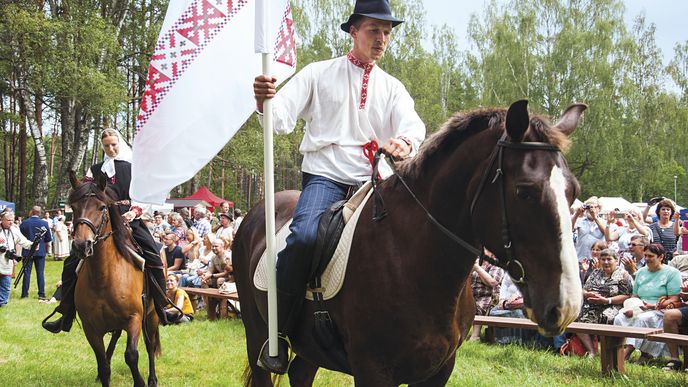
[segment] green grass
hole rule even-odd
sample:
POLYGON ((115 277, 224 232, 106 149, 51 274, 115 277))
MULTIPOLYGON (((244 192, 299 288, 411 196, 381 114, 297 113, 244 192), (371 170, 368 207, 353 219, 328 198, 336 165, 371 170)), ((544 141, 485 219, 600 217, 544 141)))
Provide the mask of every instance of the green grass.
MULTIPOLYGON (((670 373, 661 370, 662 361, 649 366, 626 364, 626 374, 601 377, 599 360, 557 356, 547 352, 515 346, 499 346, 468 342, 459 349, 455 368, 448 385, 453 386, 600 386, 611 385, 634 386, 688 386, 688 374, 670 373)), ((19 299, 19 289, 12 291, 12 297, 7 307, 0 309, 0 384, 11 387, 38 386, 95 386, 96 364, 94 356, 80 326, 75 325, 71 333, 55 335, 41 329, 40 322, 53 308, 37 303, 35 285, 28 299, 19 299)), ((157 374, 161 386, 239 386, 246 361, 244 332, 240 319, 209 322, 202 311, 193 323, 161 328, 163 354, 157 361, 157 374)), ((124 361, 125 336, 123 335, 112 359, 112 386, 131 386, 131 375, 124 361)), ((352 386, 354 380, 349 376, 321 369, 315 382, 315 386, 352 386)), ((49 295, 58 278, 61 268, 61 262, 48 261, 46 265, 46 285, 49 295)), ((147 355, 141 341, 139 367, 145 379, 147 375, 147 355)), ((289 386, 285 378, 282 385, 289 386)))

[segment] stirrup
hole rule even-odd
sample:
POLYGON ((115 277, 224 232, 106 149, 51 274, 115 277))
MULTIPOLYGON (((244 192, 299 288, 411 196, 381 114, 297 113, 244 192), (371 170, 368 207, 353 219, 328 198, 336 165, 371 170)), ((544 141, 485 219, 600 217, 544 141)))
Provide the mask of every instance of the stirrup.
POLYGON ((257 365, 264 370, 275 374, 282 375, 288 371, 290 364, 290 358, 289 353, 291 346, 291 344, 287 336, 278 335, 278 353, 277 357, 273 357, 269 356, 269 339, 265 341, 260 351, 259 357, 257 361, 257 365))

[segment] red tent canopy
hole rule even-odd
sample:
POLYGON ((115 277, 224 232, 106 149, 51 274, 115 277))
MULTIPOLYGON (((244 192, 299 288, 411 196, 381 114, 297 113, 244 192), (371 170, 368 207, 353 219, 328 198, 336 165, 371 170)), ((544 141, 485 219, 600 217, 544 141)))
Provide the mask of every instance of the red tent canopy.
MULTIPOLYGON (((196 192, 191 195, 183 198, 178 199, 185 200, 202 200, 208 203, 213 207, 220 207, 221 203, 226 201, 226 200, 219 197, 214 194, 205 186, 203 186, 196 192)), ((228 201, 230 208, 234 208, 234 202, 228 201)))

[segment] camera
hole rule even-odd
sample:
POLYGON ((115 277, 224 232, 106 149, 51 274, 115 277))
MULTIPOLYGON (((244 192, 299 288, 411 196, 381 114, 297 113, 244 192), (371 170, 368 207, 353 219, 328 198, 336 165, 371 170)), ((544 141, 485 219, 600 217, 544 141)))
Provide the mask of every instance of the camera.
POLYGON ((0 254, 5 254, 5 257, 10 260, 21 261, 21 257, 17 255, 14 251, 8 250, 7 246, 0 246, 0 254))
POLYGON ((582 208, 584 209, 582 210, 588 210, 592 207, 588 204, 583 204, 582 208))

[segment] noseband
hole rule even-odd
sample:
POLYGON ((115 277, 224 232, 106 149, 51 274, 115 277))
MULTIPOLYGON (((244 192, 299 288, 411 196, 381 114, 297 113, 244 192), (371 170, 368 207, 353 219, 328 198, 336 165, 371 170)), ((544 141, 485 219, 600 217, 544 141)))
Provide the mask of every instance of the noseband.
MULTIPOLYGON (((506 270, 512 277, 514 283, 526 284, 526 275, 523 265, 514 257, 513 246, 508 221, 506 205, 506 190, 504 182, 503 155, 505 149, 528 151, 542 150, 560 153, 559 148, 551 144, 543 142, 511 142, 506 140, 507 136, 506 131, 497 143, 491 154, 489 164, 481 178, 478 188, 471 201, 470 214, 472 219, 475 206, 487 182, 488 178, 496 163, 496 170, 490 184, 498 184, 501 198, 502 232, 503 246, 506 252, 506 259, 496 257, 496 259, 486 256, 482 250, 478 250, 471 244, 459 237, 440 223, 427 209, 414 194, 401 175, 397 173, 393 163, 389 163, 394 173, 419 206, 423 209, 430 222, 437 226, 446 236, 473 254, 480 257, 481 261, 485 260, 506 270), (511 275, 511 269, 515 269, 517 275, 511 275)), ((378 183, 376 174, 378 161, 383 150, 378 150, 375 157, 373 177, 373 186, 375 189, 378 183)))
MULTIPOLYGON (((94 233, 95 237, 93 247, 110 236, 113 233, 111 232, 101 235, 101 234, 105 226, 109 221, 108 207, 107 206, 101 210, 101 220, 97 228, 90 219, 83 217, 79 218, 73 222, 74 230, 80 224, 84 224, 94 233)), ((84 195, 84 197, 94 197, 97 195, 92 192, 84 195)))

